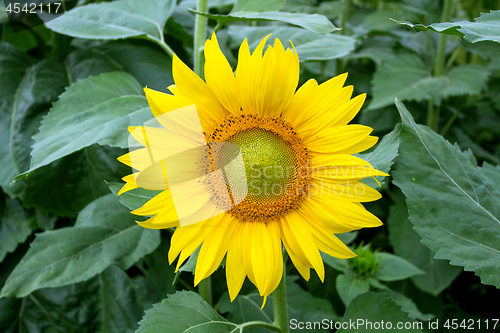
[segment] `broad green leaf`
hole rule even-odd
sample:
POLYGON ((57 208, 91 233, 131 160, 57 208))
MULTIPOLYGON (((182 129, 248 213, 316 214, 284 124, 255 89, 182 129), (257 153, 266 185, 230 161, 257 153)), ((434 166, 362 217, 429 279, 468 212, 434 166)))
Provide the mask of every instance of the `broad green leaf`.
MULTIPOLYGON (((370 163, 373 167, 385 173, 389 173, 394 159, 397 157, 399 144, 399 135, 401 130, 401 126, 397 125, 393 131, 384 136, 373 152, 361 154, 358 156, 370 163)), ((362 181, 368 185, 375 188, 379 186, 372 178, 368 178, 362 181)), ((377 176, 377 180, 383 185, 386 177, 377 176)))
POLYGON ((481 13, 480 17, 476 18, 474 22, 463 21, 455 22, 451 22, 435 23, 427 26, 420 24, 413 24, 409 22, 399 21, 395 22, 412 27, 417 31, 432 31, 452 35, 462 36, 466 40, 473 43, 481 41, 489 41, 500 42, 500 11, 492 11, 489 13, 481 13))
POLYGON ((311 60, 328 60, 342 57, 353 51, 355 47, 356 40, 350 37, 336 34, 332 34, 320 35, 300 28, 290 27, 252 27, 238 26, 234 25, 229 27, 228 32, 232 40, 239 46, 242 41, 246 38, 252 51, 264 37, 272 33, 272 35, 268 40, 268 44, 274 43, 274 38, 278 38, 286 46, 291 47, 288 41, 292 41, 301 62, 311 60))
POLYGON ((172 61, 170 57, 153 45, 129 41, 122 41, 109 43, 95 47, 77 50, 68 55, 67 62, 73 83, 80 79, 98 75, 102 73, 116 71, 124 71, 134 76, 141 86, 147 86, 152 89, 164 91, 173 83, 171 67, 172 61))
POLYGON ((421 237, 413 230, 413 226, 408 217, 408 210, 405 202, 401 202, 391 207, 387 223, 389 230, 389 239, 394 250, 394 252, 425 272, 427 274, 412 276, 411 279, 416 287, 423 291, 436 296, 446 289, 460 273, 462 269, 458 267, 450 265, 448 261, 435 259, 434 254, 429 248, 420 243, 421 237))
POLYGON ((443 138, 425 126, 415 124, 411 115, 400 101, 395 101, 403 121, 403 127, 400 137, 400 151, 398 167, 394 174, 394 183, 401 188, 406 197, 411 221, 422 238, 422 242, 436 253, 436 258, 451 260, 451 264, 462 266, 468 271, 474 271, 481 279, 483 283, 498 286, 500 281, 500 221, 498 215, 500 209, 499 168, 486 165, 482 168, 471 164, 467 156, 461 152, 458 146, 453 146, 443 138))
POLYGON ((238 0, 234 6, 232 12, 256 12, 277 11, 285 4, 285 0, 238 0))
POLYGON ((144 309, 138 301, 142 291, 128 275, 115 266, 111 266, 98 276, 100 287, 99 291, 101 306, 101 332, 132 333, 138 328, 138 323, 143 314, 144 309))
POLYGON ((136 281, 115 266, 111 266, 93 279, 63 287, 42 289, 34 292, 24 299, 5 298, 0 300, 0 330, 5 333, 24 332, 75 332, 90 333, 94 332, 117 333, 133 333, 138 327, 138 322, 146 309, 137 301, 143 291, 136 281))
POLYGON ((18 172, 11 154, 10 147, 10 132, 12 112, 14 101, 14 96, 27 68, 34 62, 33 59, 13 46, 4 42, 0 42, 0 71, 3 75, 0 75, 0 142, 3 142, 0 146, 0 178, 0 186, 5 189, 18 172))
POLYGON ((128 73, 111 72, 81 80, 75 83, 64 92, 49 113, 43 120, 39 132, 34 136, 35 142, 33 146, 30 172, 81 149, 96 143, 125 148, 127 144, 128 132, 126 128, 130 125, 138 125, 153 117, 139 83, 128 73))
POLYGON ((193 11, 194 13, 205 16, 211 19, 216 20, 221 23, 226 23, 236 21, 249 21, 253 20, 260 21, 278 21, 303 27, 303 28, 318 34, 325 34, 339 29, 334 26, 325 16, 317 14, 310 14, 292 13, 273 11, 260 12, 250 11, 246 11, 232 12, 227 15, 223 15, 204 13, 193 11))
POLYGON ((402 311, 400 306, 395 303, 384 293, 376 293, 369 292, 360 295, 353 300, 347 308, 344 316, 341 322, 347 324, 336 332, 340 333, 353 332, 373 333, 371 332, 391 331, 391 330, 403 332, 421 332, 423 327, 422 323, 418 323, 409 318, 407 314, 402 311), (378 323, 378 328, 372 324, 378 323), (403 326, 398 329, 398 324, 403 326), (383 320, 384 326, 380 326, 383 320), (372 323, 371 327, 368 322, 372 323))
POLYGON ((336 288, 340 298, 346 307, 350 304, 353 299, 359 295, 365 293, 369 291, 370 286, 368 282, 364 280, 358 279, 348 276, 344 274, 339 274, 336 279, 336 288))
POLYGON ((159 0, 141 1, 143 0, 124 0, 113 2, 103 2, 96 4, 90 4, 74 8, 67 13, 51 21, 46 23, 47 28, 62 34, 80 38, 93 39, 119 39, 135 37, 136 38, 146 38, 161 41, 163 40, 163 30, 165 23, 175 8, 176 1, 170 0, 165 1, 159 0))
POLYGON ((7 254, 12 252, 16 249, 18 245, 24 243, 28 237, 36 227, 36 221, 35 216, 28 214, 28 213, 17 200, 5 198, 5 200, 0 206, 2 207, 0 217, 0 262, 2 262, 7 254))
POLYGON ((29 169, 31 147, 33 144, 32 136, 36 134, 40 126, 40 121, 47 113, 52 106, 52 102, 63 92, 65 87, 69 85, 67 73, 64 64, 50 60, 44 60, 34 65, 27 70, 16 92, 11 127, 11 136, 10 140, 11 152, 19 172, 23 172, 29 169))
POLYGON ((111 59, 125 71, 132 75, 138 81, 141 86, 146 86, 153 89, 166 92, 168 86, 174 84, 172 73, 172 59, 164 52, 153 45, 144 45, 140 43, 124 42, 116 43, 109 43, 98 47, 97 50, 103 52, 103 54, 111 59))
MULTIPOLYGON (((299 286, 296 282, 298 276, 289 276, 287 279, 286 291, 287 297, 288 319, 300 322, 307 322, 320 321, 324 319, 336 321, 340 319, 335 313, 331 305, 327 300, 313 296, 299 286)), ((232 322, 242 324, 245 322, 256 320, 271 323, 273 322, 273 304, 272 295, 268 297, 264 309, 261 309, 262 301, 262 297, 256 292, 245 295, 239 294, 233 302, 230 302, 228 292, 224 293, 219 302, 219 312, 228 314, 227 318, 232 322)), ((251 328, 248 332, 267 332, 269 331, 261 328, 251 328)), ((321 330, 310 330, 307 332, 321 332, 321 330)))
POLYGON ((446 88, 448 84, 448 80, 443 77, 431 77, 421 59, 415 55, 407 54, 403 55, 399 55, 390 61, 382 64, 376 71, 372 81, 373 89, 373 99, 366 110, 375 110, 392 104, 396 96, 399 100, 415 101, 419 101, 439 98, 442 90, 446 88))
POLYGON ((188 331, 192 333, 213 332, 211 333, 234 332, 238 331, 238 325, 230 322, 223 318, 212 308, 196 293, 182 291, 169 296, 160 303, 153 305, 153 308, 147 311, 144 317, 139 323, 140 326, 136 333, 162 333, 166 332, 173 333, 179 333, 188 331))
POLYGON ((376 279, 383 281, 394 281, 401 280, 417 275, 424 274, 426 273, 406 260, 402 258, 392 254, 384 252, 377 253, 378 263, 378 269, 373 277, 376 279))
POLYGON ((489 70, 482 66, 475 64, 467 64, 454 67, 445 75, 449 78, 449 84, 442 93, 443 98, 444 97, 466 95, 476 95, 480 94, 486 83, 490 74, 489 70))
POLYGON ((161 301, 169 294, 175 293, 176 288, 173 284, 175 274, 173 265, 169 265, 168 258, 168 253, 170 246, 169 242, 164 237, 163 240, 155 251, 141 259, 135 266, 142 272, 143 276, 134 277, 134 282, 144 290, 138 293, 138 298, 145 309, 149 309, 153 304, 161 301))
POLYGON ((75 217, 85 206, 98 197, 109 193, 105 186, 104 180, 117 181, 127 173, 127 168, 116 161, 116 157, 122 154, 119 148, 102 147, 95 144, 91 146, 55 161, 34 171, 28 179, 19 179, 13 184, 7 187, 9 194, 18 197, 26 208, 33 207, 43 212, 66 217, 75 217))
MULTIPOLYGON (((117 197, 118 199, 123 205, 131 210, 137 209, 141 207, 161 191, 148 190, 146 189, 138 188, 133 190, 126 192, 117 197)), ((109 182, 111 183, 106 183, 110 190, 114 195, 117 195, 120 189, 123 187, 124 183, 117 183, 109 182)))
POLYGON ((91 279, 91 280, 58 288, 48 288, 37 291, 23 299, 13 298, 6 298, 0 299, 0 331, 7 333, 11 333, 26 332, 31 333, 54 332, 72 332, 91 333, 99 330, 99 284, 97 279, 91 279))
POLYGON ((322 260, 323 258, 324 263, 337 270, 342 272, 346 272, 348 269, 348 265, 347 260, 341 260, 337 258, 331 256, 325 253, 321 252, 322 260))
POLYGON ((348 232, 339 234, 335 234, 335 236, 339 238, 344 244, 348 244, 353 242, 356 238, 358 234, 358 231, 351 231, 353 232, 348 232))
POLYGON ((402 311, 408 313, 409 318, 417 319, 421 321, 427 321, 435 317, 433 314, 424 314, 418 309, 416 305, 411 299, 400 293, 392 290, 386 290, 387 294, 390 296, 391 300, 395 302, 397 305, 401 306, 402 311))
POLYGON ((115 199, 114 195, 110 194, 91 203, 79 214, 75 226, 42 233, 37 235, 28 252, 11 274, 1 292, 1 297, 10 296, 23 297, 38 289, 50 287, 62 286, 86 280, 98 274, 111 265, 116 264, 125 270, 145 255, 154 251, 160 242, 158 231, 145 229, 134 223, 134 216, 115 199))

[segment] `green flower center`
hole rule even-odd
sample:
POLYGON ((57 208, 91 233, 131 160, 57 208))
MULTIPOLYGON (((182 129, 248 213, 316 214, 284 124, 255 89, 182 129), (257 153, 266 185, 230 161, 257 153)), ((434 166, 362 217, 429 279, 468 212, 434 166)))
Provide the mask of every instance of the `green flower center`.
POLYGON ((294 153, 291 144, 284 141, 280 136, 269 130, 258 128, 253 128, 241 132, 229 138, 228 141, 237 144, 241 150, 247 179, 248 193, 247 198, 253 201, 272 200, 286 193, 287 188, 291 187, 296 178, 296 169, 294 153))
MULTIPOLYGON (((212 161, 217 169, 223 166, 226 179, 230 181, 231 201, 233 205, 229 213, 242 221, 260 221, 264 222, 282 217, 290 211, 299 207, 303 197, 307 194, 310 180, 307 172, 309 165, 309 159, 308 150, 303 144, 301 139, 289 124, 279 117, 266 117, 253 114, 228 115, 206 135, 207 141, 211 146, 212 161), (230 143, 234 147, 222 144, 218 150, 216 143, 230 143), (241 153, 243 162, 239 162, 235 157, 241 153), (240 176, 244 169, 246 177, 246 183, 240 176), (237 184, 243 184, 245 188, 240 188, 237 184)), ((213 193, 212 199, 220 207, 227 207, 229 203, 218 195, 226 190, 209 183, 213 193)), ((210 173, 212 168, 206 168, 210 173)), ((211 165, 206 163, 202 165, 211 165)))

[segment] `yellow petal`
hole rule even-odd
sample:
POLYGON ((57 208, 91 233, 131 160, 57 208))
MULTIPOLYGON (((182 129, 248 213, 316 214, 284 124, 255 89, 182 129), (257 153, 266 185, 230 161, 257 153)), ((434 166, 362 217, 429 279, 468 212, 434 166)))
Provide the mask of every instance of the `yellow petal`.
POLYGON ((168 189, 161 192, 147 202, 141 207, 135 210, 131 211, 132 214, 143 216, 149 216, 158 214, 162 210, 168 207, 174 207, 174 203, 169 189, 168 189))
POLYGON ((365 151, 366 150, 372 147, 377 143, 379 137, 369 136, 362 141, 352 146, 336 152, 339 154, 354 154, 365 151))
POLYGON ((355 181, 344 183, 338 183, 314 179, 312 182, 310 191, 311 195, 318 195, 333 196, 351 201, 360 202, 371 202, 379 199, 383 196, 378 191, 360 182, 355 181))
POLYGON ((173 61, 173 77, 180 94, 185 97, 194 102, 200 114, 205 114, 209 115, 209 118, 213 120, 218 120, 224 118, 224 113, 223 108, 213 91, 209 88, 205 82, 199 77, 174 54, 173 61))
POLYGON ((236 91, 236 80, 230 65, 220 49, 215 33, 213 32, 211 40, 206 40, 204 51, 206 61, 204 71, 205 79, 209 88, 213 91, 223 106, 232 113, 237 113, 240 111, 240 107, 236 91))
POLYGON ((224 217, 220 220, 218 224, 205 239, 198 256, 195 274, 194 284, 195 286, 201 281, 213 273, 219 266, 226 253, 233 235, 235 227, 238 223, 230 214, 224 214, 224 217))
POLYGON ((133 173, 122 178, 122 180, 124 180, 126 182, 117 194, 119 196, 124 193, 128 191, 132 190, 139 187, 136 183, 135 181, 135 177, 136 177, 133 173))
POLYGON ((250 55, 247 41, 245 39, 240 48, 238 66, 236 72, 237 91, 243 112, 257 114, 263 116, 280 116, 290 103, 297 87, 299 76, 299 63, 297 55, 289 49, 285 51, 280 41, 276 38, 273 47, 269 46, 263 57, 262 54, 263 49, 268 37, 266 37, 259 44, 252 54, 250 55))
POLYGON ((232 302, 235 299, 241 289, 246 276, 244 269, 242 267, 242 244, 240 243, 241 235, 241 223, 236 223, 236 225, 233 237, 229 244, 227 252, 226 261, 226 279, 228 287, 229 295, 232 302))
POLYGON ((316 152, 333 154, 347 149, 363 141, 374 130, 367 126, 353 124, 355 125, 348 125, 324 129, 311 136, 306 137, 305 142, 308 149, 316 152))

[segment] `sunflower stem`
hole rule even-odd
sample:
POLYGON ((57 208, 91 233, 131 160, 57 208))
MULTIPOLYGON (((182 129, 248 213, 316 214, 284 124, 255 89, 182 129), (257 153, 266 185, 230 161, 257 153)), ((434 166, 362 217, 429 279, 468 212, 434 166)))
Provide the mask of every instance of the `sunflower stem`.
POLYGON ((198 292, 201 297, 211 306, 213 306, 212 296, 211 279, 211 275, 203 280, 198 284, 198 292))
MULTIPOLYGON (((195 27, 194 50, 194 70, 196 74, 201 77, 203 72, 203 47, 206 37, 207 17, 197 14, 196 15, 195 27)), ((208 0, 198 0, 197 7, 197 11, 205 13, 208 11, 208 0)))
POLYGON ((288 324, 287 310, 286 293, 286 273, 284 267, 283 274, 281 282, 273 293, 274 322, 274 325, 280 328, 282 333, 289 333, 288 324))
MULTIPOLYGON (((441 34, 439 40, 438 51, 434 68, 434 77, 442 76, 445 60, 445 55, 447 36, 446 34, 441 34)), ((427 125, 436 132, 439 120, 439 112, 440 108, 434 108, 432 100, 429 100, 428 115, 427 125)), ((452 5, 452 0, 444 0, 444 5, 441 20, 441 22, 446 22, 450 20, 451 11, 452 5)))

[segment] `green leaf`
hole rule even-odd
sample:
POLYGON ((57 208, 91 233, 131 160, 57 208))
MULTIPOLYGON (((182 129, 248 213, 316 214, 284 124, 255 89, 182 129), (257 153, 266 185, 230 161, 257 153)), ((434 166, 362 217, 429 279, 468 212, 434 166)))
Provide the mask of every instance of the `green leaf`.
POLYGON ((398 167, 394 174, 394 183, 401 188, 406 197, 411 221, 422 238, 422 242, 436 253, 436 258, 451 260, 451 264, 464 266, 466 271, 474 271, 481 279, 482 283, 498 286, 500 281, 500 223, 498 215, 500 211, 499 168, 486 165, 482 168, 471 164, 467 156, 461 152, 458 146, 453 146, 443 138, 425 126, 415 124, 411 115, 400 101, 395 101, 403 121, 403 128, 400 138, 400 153, 398 167))
POLYGON ((90 333, 95 332, 118 333, 133 333, 138 327, 138 322, 141 318, 145 308, 137 300, 143 292, 141 287, 125 273, 115 266, 111 266, 96 277, 87 281, 58 288, 49 288, 36 291, 23 299, 4 298, 0 300, 0 331, 8 333, 21 331, 26 332, 75 332, 90 333))
POLYGON ((427 70, 424 63, 418 56, 410 54, 406 54, 397 56, 389 62, 383 63, 376 71, 372 81, 373 89, 373 99, 366 110, 375 110, 392 104, 396 96, 399 100, 415 101, 419 101, 431 99, 438 99, 441 95, 441 91, 447 87, 449 81, 444 77, 432 77, 427 70))
POLYGON ((141 124, 152 117, 145 97, 139 84, 130 74, 113 72, 81 80, 68 87, 42 122, 39 133, 34 136, 35 142, 33 146, 30 172, 81 149, 96 143, 124 148, 128 146, 128 135, 127 126, 141 124))
POLYGON ((100 288, 99 292, 100 296, 102 321, 101 326, 101 332, 132 333, 138 328, 138 323, 143 314, 144 309, 138 301, 142 290, 141 290, 130 277, 116 266, 111 266, 99 275, 100 288))
POLYGON ((147 86, 150 88, 161 91, 166 91, 167 87, 174 83, 172 77, 172 61, 170 57, 153 45, 137 41, 121 41, 104 44, 96 47, 76 50, 68 56, 67 61, 72 80, 75 82, 80 79, 98 75, 105 72, 122 71, 127 72, 135 77, 141 86, 147 86))
POLYGON ((142 87, 146 86, 153 89, 166 92, 168 86, 174 84, 172 73, 172 59, 165 52, 153 45, 138 42, 134 43, 130 42, 123 42, 109 43, 98 47, 97 50, 103 53, 107 57, 111 58, 117 64, 125 71, 134 76, 142 87))
POLYGON ((10 194, 19 198, 25 207, 29 208, 33 207, 41 211, 59 216, 70 217, 76 217, 81 210, 94 199, 109 192, 105 187, 104 178, 115 182, 127 172, 127 168, 116 161, 116 157, 122 154, 120 149, 107 147, 101 147, 97 145, 92 145, 83 151, 79 151, 55 161, 48 165, 35 170, 28 179, 19 179, 13 184, 6 188, 10 194))
POLYGON ((399 21, 395 22, 412 27, 417 31, 432 31, 452 35, 462 36, 466 40, 472 43, 483 41, 489 41, 500 42, 500 11, 492 11, 489 13, 481 13, 480 17, 476 18, 474 22, 463 21, 455 22, 451 22, 435 23, 427 26, 420 24, 413 24, 409 22, 399 21))
POLYGON ((395 253, 407 260, 417 267, 427 273, 423 275, 412 276, 411 279, 417 288, 432 295, 436 296, 446 289, 461 272, 461 268, 455 266, 451 266, 448 261, 435 259, 432 251, 421 243, 421 238, 413 229, 413 225, 408 218, 408 210, 404 201, 390 207, 389 216, 387 222, 389 230, 389 239, 395 253))
POLYGON ((196 293, 182 291, 169 296, 160 303, 155 304, 152 309, 148 310, 143 318, 139 323, 140 326, 136 333, 162 333, 167 332, 171 333, 184 332, 188 330, 193 333, 210 332, 216 333, 223 332, 235 332, 238 325, 232 323, 223 318, 213 309, 196 293))
POLYGON ((149 309, 153 304, 161 301, 169 294, 175 293, 175 287, 172 283, 175 277, 174 266, 169 264, 168 259, 168 253, 170 245, 168 241, 164 238, 162 242, 154 252, 141 259, 136 265, 144 275, 133 278, 135 283, 142 287, 143 291, 138 294, 139 300, 145 309, 149 309))
POLYGON ((377 253, 378 264, 378 268, 373 278, 383 281, 394 281, 401 280, 417 275, 424 274, 426 273, 406 260, 402 258, 392 254, 384 252, 377 253))
POLYGON ((28 213, 17 200, 6 198, 2 205, 0 220, 0 262, 2 262, 7 254, 15 251, 18 245, 24 243, 28 237, 36 227, 36 220, 34 216, 29 214, 28 213))
POLYGON ((50 60, 44 60, 34 65, 27 70, 16 92, 11 127, 11 136, 10 140, 11 152, 19 172, 23 172, 29 169, 31 147, 33 144, 32 136, 36 134, 38 131, 42 117, 46 115, 52 104, 63 91, 65 87, 69 85, 68 78, 65 67, 62 63, 50 60))
POLYGON ((103 2, 96 4, 90 4, 74 8, 65 14, 53 20, 46 23, 47 28, 62 34, 80 38, 93 39, 119 39, 135 37, 136 38, 146 38, 161 42, 163 39, 163 30, 165 23, 172 13, 175 7, 176 2, 172 0, 163 1, 161 0, 151 0, 146 2, 139 0, 123 0, 125 1, 107 2, 103 2))
POLYGON ((96 278, 91 280, 68 286, 57 288, 50 288, 37 291, 23 299, 9 298, 0 299, 0 331, 7 333, 17 333, 21 331, 30 333, 55 332, 76 332, 89 333, 98 331, 99 325, 98 317, 99 315, 99 284, 96 278))
POLYGON ((285 0, 238 0, 234 6, 231 12, 240 12, 244 11, 249 12, 256 12, 277 11, 285 4, 285 0))
POLYGON ((91 203, 79 214, 75 226, 42 233, 37 235, 28 252, 11 274, 1 292, 2 297, 10 296, 23 297, 38 289, 49 287, 62 286, 86 280, 101 272, 112 264, 116 264, 125 270, 145 255, 154 251, 160 242, 158 231, 145 229, 134 223, 134 216, 115 199, 114 195, 110 194, 91 203))
POLYGON ((337 258, 331 256, 325 253, 321 252, 322 260, 323 258, 324 263, 337 270, 342 272, 346 272, 348 268, 348 265, 347 260, 341 260, 337 258))
POLYGON ((486 83, 490 74, 489 70, 482 66, 475 64, 467 64, 454 67, 445 75, 450 79, 449 84, 442 93, 443 98, 444 97, 466 95, 476 95, 480 94, 486 83))
MULTIPOLYGON (((133 190, 126 192, 117 197, 118 199, 123 205, 131 210, 137 209, 141 207, 148 201, 161 192, 161 191, 148 190, 146 189, 138 188, 133 190)), ((119 191, 123 186, 123 183, 117 183, 109 182, 111 183, 105 182, 113 194, 117 195, 119 191)))
POLYGON ((366 333, 396 330, 399 323, 403 329, 399 328, 399 331, 410 332, 422 332, 422 323, 417 323, 411 319, 402 311, 400 306, 395 303, 384 293, 376 293, 368 292, 360 295, 353 300, 347 308, 344 316, 341 322, 346 323, 344 327, 337 331, 338 333, 353 332, 362 332, 366 333), (383 320, 385 326, 380 326, 383 320), (376 328, 375 323, 379 324, 378 329, 376 328), (368 322, 372 323, 371 327, 368 322), (389 329, 387 325, 391 325, 389 329), (403 325, 410 325, 406 327, 403 325))
POLYGON ((199 11, 191 11, 222 23, 226 23, 236 21, 250 21, 254 20, 259 21, 278 21, 300 26, 309 31, 320 34, 326 34, 333 31, 339 30, 325 16, 317 14, 309 14, 293 13, 273 11, 260 12, 248 11, 231 12, 229 15, 222 15, 198 12, 199 11))
POLYGON ((277 27, 273 26, 265 27, 249 27, 233 25, 229 27, 228 32, 232 40, 239 46, 242 41, 246 38, 252 51, 264 37, 272 33, 267 43, 274 43, 274 38, 278 38, 283 43, 285 47, 291 47, 288 41, 292 41, 301 62, 312 60, 327 60, 339 58, 345 56, 354 50, 356 42, 353 38, 336 34, 332 34, 320 35, 300 28, 292 27, 277 27))
POLYGON ((435 317, 433 314, 424 314, 418 309, 416 305, 411 299, 400 293, 392 290, 387 290, 387 293, 396 304, 400 306, 402 311, 408 313, 409 318, 417 319, 421 321, 427 321, 435 317))
MULTIPOLYGON (((308 292, 301 288, 296 282, 298 276, 288 276, 286 286, 288 317, 289 321, 293 319, 299 322, 309 322, 320 321, 324 319, 336 321, 340 319, 335 313, 331 305, 327 300, 313 296, 308 292)), ((239 294, 233 302, 230 301, 228 292, 225 292, 218 303, 220 313, 228 313, 227 319, 232 322, 242 324, 249 321, 260 321, 269 323, 273 323, 273 302, 272 295, 267 298, 266 305, 261 310, 262 298, 257 291, 246 295, 239 294)), ((260 328, 252 328, 249 332, 269 332, 260 328)), ((307 332, 321 332, 321 330, 312 330, 307 332)))
POLYGON ((367 281, 350 277, 344 274, 339 274, 336 279, 336 288, 340 298, 346 307, 349 305, 354 298, 361 294, 368 292, 370 287, 369 283, 367 281))
MULTIPOLYGON (((397 125, 393 131, 384 136, 380 143, 376 146, 375 150, 369 153, 359 154, 359 157, 365 160, 370 163, 373 167, 385 173, 389 173, 394 160, 398 156, 399 141, 399 137, 401 129, 401 125, 397 125)), ((379 186, 372 178, 368 178, 362 181, 368 185, 375 188, 379 186)), ((377 180, 383 185, 386 177, 376 176, 377 180)))
POLYGON ((0 186, 5 190, 14 177, 18 172, 11 154, 10 147, 10 132, 12 112, 14 101, 14 97, 18 87, 24 76, 26 69, 34 62, 33 59, 13 46, 4 42, 0 42, 0 71, 3 75, 0 75, 0 142, 3 142, 0 146, 0 178, 0 186))

